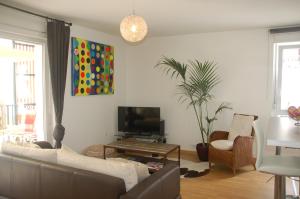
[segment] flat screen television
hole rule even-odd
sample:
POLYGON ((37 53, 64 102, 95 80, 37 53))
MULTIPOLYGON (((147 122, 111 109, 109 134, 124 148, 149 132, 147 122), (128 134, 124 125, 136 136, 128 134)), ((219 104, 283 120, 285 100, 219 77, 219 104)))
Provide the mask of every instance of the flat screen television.
POLYGON ((160 108, 158 107, 131 107, 119 106, 118 109, 118 131, 126 134, 141 135, 161 135, 162 129, 161 130, 160 117, 160 108))

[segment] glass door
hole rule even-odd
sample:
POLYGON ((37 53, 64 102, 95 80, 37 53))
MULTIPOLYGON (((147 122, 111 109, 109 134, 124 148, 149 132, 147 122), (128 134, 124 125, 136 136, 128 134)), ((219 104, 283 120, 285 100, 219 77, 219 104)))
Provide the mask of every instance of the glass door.
POLYGON ((33 43, 0 38, 0 129, 2 140, 8 140, 16 142, 31 142, 37 140, 44 140, 43 121, 43 84, 42 86, 43 78, 43 48, 42 44, 33 43))

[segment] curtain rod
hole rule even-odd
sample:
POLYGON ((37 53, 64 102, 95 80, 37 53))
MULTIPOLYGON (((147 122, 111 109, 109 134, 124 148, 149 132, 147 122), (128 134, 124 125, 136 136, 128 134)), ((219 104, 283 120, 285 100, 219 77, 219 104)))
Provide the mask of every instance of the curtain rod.
POLYGON ((0 5, 6 7, 22 12, 32 15, 43 18, 48 20, 61 21, 68 25, 71 26, 72 26, 72 23, 62 21, 63 20, 60 20, 46 16, 35 13, 19 8, 9 5, 5 4, 1 2, 0 1, 0 5))
POLYGON ((271 29, 269 30, 271 34, 284 33, 295 32, 299 32, 300 30, 300 26, 296 26, 294 27, 278 28, 271 29))

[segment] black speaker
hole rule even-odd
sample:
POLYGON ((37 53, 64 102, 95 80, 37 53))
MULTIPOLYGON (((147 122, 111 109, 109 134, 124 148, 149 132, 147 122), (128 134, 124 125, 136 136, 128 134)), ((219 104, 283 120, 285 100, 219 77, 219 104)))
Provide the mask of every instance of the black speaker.
POLYGON ((165 122, 166 121, 162 120, 160 122, 160 136, 164 136, 165 134, 165 122))

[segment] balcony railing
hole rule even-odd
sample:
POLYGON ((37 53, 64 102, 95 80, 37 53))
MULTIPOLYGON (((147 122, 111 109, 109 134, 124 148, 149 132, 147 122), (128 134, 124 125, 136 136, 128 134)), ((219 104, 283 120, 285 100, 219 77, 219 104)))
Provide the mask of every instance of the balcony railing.
POLYGON ((35 122, 35 116, 36 109, 35 111, 36 105, 34 104, 25 104, 21 105, 0 105, 0 133, 2 136, 6 136, 9 140, 13 139, 14 140, 20 139, 28 141, 32 141, 36 139, 35 122))

